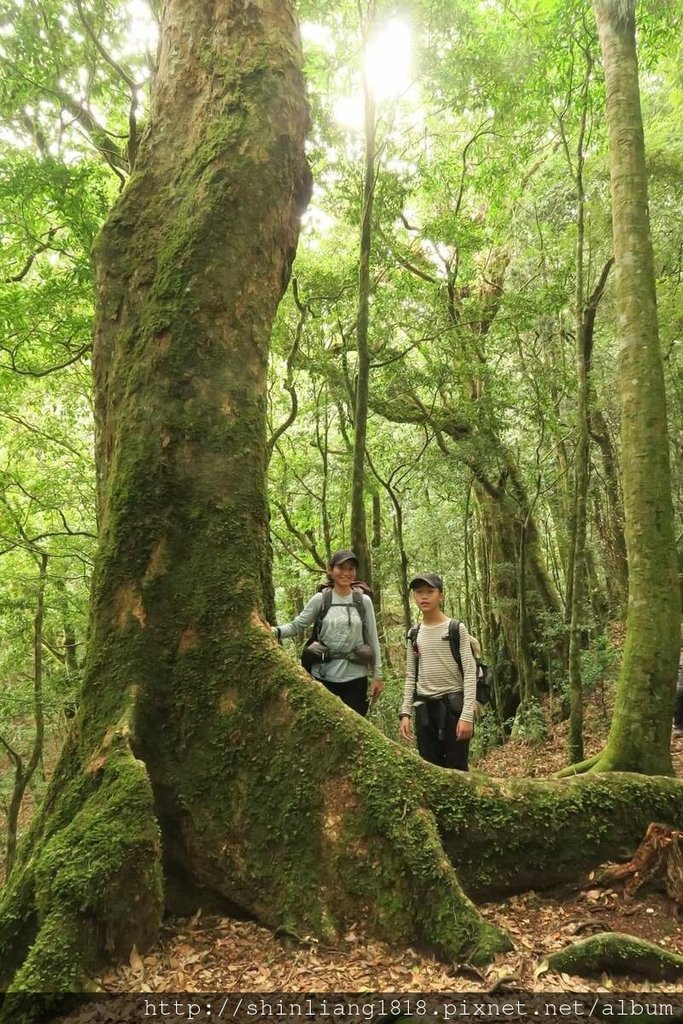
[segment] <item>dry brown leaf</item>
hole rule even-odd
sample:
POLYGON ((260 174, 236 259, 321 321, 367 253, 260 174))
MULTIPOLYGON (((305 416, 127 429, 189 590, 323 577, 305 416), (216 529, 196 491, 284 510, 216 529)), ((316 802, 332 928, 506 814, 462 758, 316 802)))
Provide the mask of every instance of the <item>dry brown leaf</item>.
POLYGON ((144 966, 143 961, 139 954, 135 945, 133 945, 129 955, 129 963, 132 971, 136 974, 140 974, 144 973, 144 966))

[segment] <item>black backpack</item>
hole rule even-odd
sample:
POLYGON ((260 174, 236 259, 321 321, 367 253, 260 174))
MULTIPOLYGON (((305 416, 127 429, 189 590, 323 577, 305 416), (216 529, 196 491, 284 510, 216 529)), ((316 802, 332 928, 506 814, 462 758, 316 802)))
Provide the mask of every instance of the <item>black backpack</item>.
MULTIPOLYGON (((324 619, 333 603, 333 589, 331 585, 323 585, 320 589, 322 596, 322 604, 321 609, 313 625, 311 633, 304 646, 301 657, 301 665, 310 673, 314 664, 319 663, 320 657, 312 657, 308 650, 311 645, 318 641, 321 627, 324 619)), ((357 581, 352 586, 352 594, 353 606, 359 614, 362 626, 364 643, 368 644, 366 618, 366 612, 363 599, 365 594, 371 597, 372 593, 367 584, 357 581)))
MULTIPOLYGON (((477 657, 472 647, 472 652, 476 665, 476 702, 483 705, 490 702, 492 696, 493 682, 493 672, 491 668, 477 657)), ((448 629, 449 642, 452 655, 458 666, 462 675, 464 676, 460 654, 460 622, 456 619, 450 619, 448 629)), ((407 637, 411 644, 416 660, 416 685, 419 669, 419 652, 417 646, 417 637, 420 626, 412 626, 408 633, 407 637)))

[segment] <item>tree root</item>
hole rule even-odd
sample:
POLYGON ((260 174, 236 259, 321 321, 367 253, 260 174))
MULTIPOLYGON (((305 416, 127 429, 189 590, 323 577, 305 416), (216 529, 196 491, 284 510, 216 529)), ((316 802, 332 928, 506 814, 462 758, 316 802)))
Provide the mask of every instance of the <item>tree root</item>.
POLYGON ((554 774, 553 777, 558 779, 571 777, 588 772, 596 765, 602 756, 602 752, 575 764, 572 764, 565 767, 554 774))
MULTIPOLYGON (((56 1003, 47 994, 86 991, 92 987, 91 975, 104 958, 126 956, 134 943, 147 948, 156 938, 163 910, 163 894, 159 834, 153 812, 153 796, 145 766, 131 754, 125 729, 108 733, 104 748, 77 777, 51 791, 52 797, 43 805, 0 900, 0 988, 8 990, 0 1019, 16 1020, 27 1000, 12 998, 13 993, 41 993, 42 1011, 56 1003)), ((70 778, 68 763, 76 752, 72 743, 63 754, 58 771, 70 778)))
POLYGON ((652 821, 641 844, 629 863, 610 866, 596 874, 596 880, 600 885, 623 881, 625 894, 633 896, 642 885, 651 882, 661 882, 667 894, 674 903, 676 910, 683 904, 683 832, 652 821))
POLYGON ((466 891, 480 899, 491 899, 530 889, 541 889, 577 879, 581 874, 615 858, 624 849, 635 851, 654 816, 678 826, 683 817, 683 784, 678 780, 616 773, 599 775, 589 773, 572 780, 515 779, 504 782, 497 780, 451 778, 446 772, 435 772, 426 793, 427 804, 434 810, 445 849, 466 891))
MULTIPOLYGON (((163 834, 163 879, 190 882, 199 896, 220 896, 270 927, 337 942, 351 921, 361 921, 368 934, 428 949, 447 959, 483 964, 510 945, 507 936, 483 918, 470 898, 550 885, 603 862, 621 847, 639 843, 652 815, 676 825, 683 825, 683 787, 678 780, 624 775, 586 776, 573 780, 496 780, 435 768, 388 740, 303 673, 262 633, 241 638, 236 663, 246 679, 260 679, 260 687, 224 688, 205 714, 206 698, 198 714, 202 727, 188 739, 186 698, 165 715, 165 733, 158 728, 158 714, 147 716, 141 693, 132 690, 125 725, 110 728, 89 748, 79 721, 0 902, 0 973, 9 993, 82 991, 103 960, 126 957, 134 943, 140 951, 153 943, 164 904, 159 830, 163 834)), ((87 691, 78 718, 90 709, 87 691)))
POLYGON ((656 981, 679 981, 683 970, 683 956, 668 952, 653 944, 622 933, 608 932, 585 939, 549 956, 543 964, 550 970, 588 977, 598 976, 605 972, 629 976, 637 976, 656 981))

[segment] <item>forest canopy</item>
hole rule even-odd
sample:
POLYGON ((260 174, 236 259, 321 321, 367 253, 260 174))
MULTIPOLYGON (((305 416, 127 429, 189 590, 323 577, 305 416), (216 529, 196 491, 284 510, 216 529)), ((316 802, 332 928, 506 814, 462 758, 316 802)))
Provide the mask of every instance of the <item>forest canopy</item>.
MULTIPOLYGON (((572 715, 568 761, 584 769, 580 712, 584 691, 606 666, 610 629, 628 621, 613 733, 599 767, 671 775, 669 742, 683 559, 681 272, 683 230, 681 12, 667 3, 637 10, 638 74, 632 16, 620 20, 611 5, 555 2, 298 3, 302 47, 290 4, 261 0, 252 23, 240 3, 10 1, 0 23, 0 186, 3 244, 0 259, 0 629, 0 741, 12 772, 1 781, 8 821, 6 917, 0 911, 0 950, 31 942, 36 920, 31 903, 44 875, 50 897, 38 915, 38 939, 14 982, 19 989, 44 982, 54 964, 50 935, 59 927, 80 950, 72 903, 93 898, 85 882, 59 874, 64 843, 74 844, 74 863, 129 885, 140 905, 131 922, 97 904, 110 950, 151 940, 171 883, 214 891, 269 922, 332 934, 350 905, 374 903, 378 930, 420 936, 441 952, 468 950, 483 960, 504 942, 459 888, 484 892, 498 869, 455 843, 465 806, 483 829, 516 827, 516 848, 536 844, 531 876, 547 856, 521 826, 521 804, 538 830, 551 800, 521 788, 492 827, 484 814, 497 803, 460 780, 438 782, 380 736, 395 738, 412 573, 431 570, 445 577, 447 612, 468 622, 495 669, 495 700, 478 727, 480 744, 542 736, 549 715, 572 715), (291 619, 318 585, 333 550, 350 545, 373 592, 389 683, 371 729, 346 719, 275 646, 265 623, 291 619), (399 904, 353 883, 331 823, 360 807, 355 857, 375 834, 386 879, 400 878, 399 904), (262 794, 271 777, 254 750, 284 726, 307 750, 301 784, 262 794), (321 845, 277 874, 257 869, 268 834, 298 836, 296 821, 309 822, 321 845), (14 848, 19 808, 30 781, 40 801, 46 750, 53 762, 64 739, 59 765, 22 853, 14 848), (339 741, 358 743, 358 764, 344 784, 341 748, 324 747, 331 724, 339 741), (95 822, 121 823, 111 858, 97 859, 95 822), (625 96, 635 161, 619 149, 625 96), (402 830, 394 813, 404 787, 414 815, 402 830), (367 785, 378 763, 383 769, 383 805, 367 785), (443 891, 458 909, 456 924, 432 898, 443 891), (637 209, 641 233, 622 216, 637 209), (626 176, 643 187, 622 196, 626 176), (426 850, 418 868, 401 859, 426 850)), ((616 821, 556 868, 562 876, 648 824, 630 816, 631 784, 615 780, 616 821)), ((600 779, 557 789, 555 843, 560 845, 577 813, 592 815, 609 785, 600 779)), ((638 798, 680 825, 678 786, 641 781, 638 798)), ((292 752, 284 737, 272 757, 284 778, 292 752)), ((500 885, 524 885, 522 869, 506 865, 500 885)), ((91 967, 81 949, 66 987, 91 967)))
MULTIPOLYGON (((303 222, 293 280, 274 325, 268 393, 270 520, 278 614, 288 618, 316 586, 329 553, 351 538, 360 232, 366 172, 364 90, 373 97, 373 174, 367 336, 368 417, 362 498, 387 643, 396 643, 410 616, 405 579, 414 568, 437 567, 446 579, 448 607, 471 624, 503 679, 502 722, 515 713, 521 683, 565 697, 566 659, 556 657, 568 618, 572 506, 577 438, 576 302, 588 306, 612 253, 604 84, 593 12, 583 4, 369 4, 362 10, 340 2, 299 6, 311 116, 307 148, 315 189, 303 222), (537 580, 525 623, 516 624, 521 542, 537 580), (505 490, 504 535, 497 521, 495 491, 505 490), (514 648, 526 628, 529 665, 514 648)), ((46 554, 44 702, 53 726, 77 689, 97 520, 93 458, 90 356, 93 293, 90 249, 108 209, 131 171, 144 126, 158 35, 157 15, 143 3, 76 5, 42 2, 10 3, 2 23, 2 288, 2 513, 3 731, 11 743, 32 703, 32 636, 42 552, 46 554)), ((679 113, 680 13, 664 4, 639 10, 639 59, 662 353, 666 379, 679 567, 681 556, 680 177, 679 113)), ((625 612, 627 577, 620 485, 614 275, 608 275, 596 309, 591 341, 584 628, 596 637, 625 612)))

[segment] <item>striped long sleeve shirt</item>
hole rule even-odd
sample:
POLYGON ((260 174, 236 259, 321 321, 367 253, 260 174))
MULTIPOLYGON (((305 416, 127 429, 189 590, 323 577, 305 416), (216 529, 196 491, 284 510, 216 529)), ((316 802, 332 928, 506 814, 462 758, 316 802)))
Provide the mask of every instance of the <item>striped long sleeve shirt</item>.
POLYGON ((420 658, 416 658, 409 638, 407 642, 406 655, 406 675, 401 715, 411 715, 414 702, 422 697, 434 698, 453 692, 464 692, 463 712, 461 716, 464 721, 474 722, 476 707, 476 664, 470 645, 470 639, 466 626, 460 622, 460 653, 464 677, 452 655, 448 634, 450 619, 433 626, 421 624, 416 638, 420 658))

